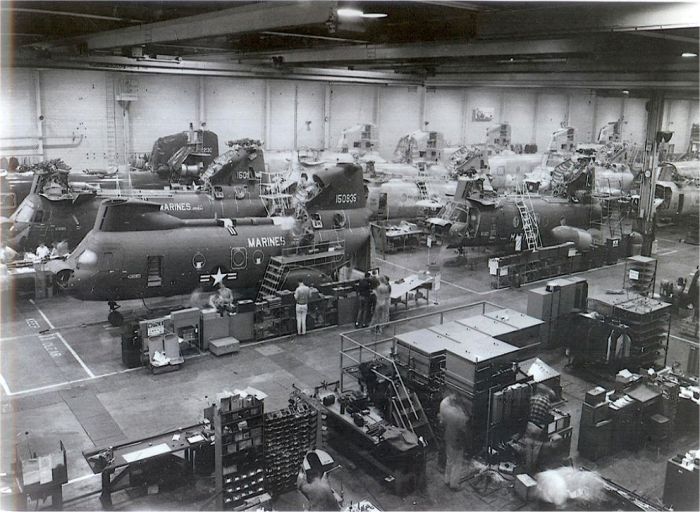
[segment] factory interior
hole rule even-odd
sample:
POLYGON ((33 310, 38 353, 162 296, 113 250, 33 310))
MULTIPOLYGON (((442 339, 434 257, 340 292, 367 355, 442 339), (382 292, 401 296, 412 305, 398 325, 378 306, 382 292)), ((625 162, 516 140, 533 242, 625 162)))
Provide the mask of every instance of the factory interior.
POLYGON ((517 1, 36 1, 0 1, 0 238, 0 510, 341 510, 347 512, 446 510, 700 510, 699 252, 700 212, 700 6, 695 1, 555 2, 517 1))

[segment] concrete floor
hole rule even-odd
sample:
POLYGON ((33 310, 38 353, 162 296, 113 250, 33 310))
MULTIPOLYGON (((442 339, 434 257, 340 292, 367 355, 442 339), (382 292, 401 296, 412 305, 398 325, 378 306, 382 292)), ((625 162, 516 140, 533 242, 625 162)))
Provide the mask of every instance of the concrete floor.
MULTIPOLYGON (((284 407, 292 384, 309 389, 324 380, 338 380, 338 334, 350 326, 317 331, 293 342, 287 338, 243 346, 238 354, 216 358, 211 353, 190 355, 180 371, 155 376, 143 368, 126 370, 121 363, 120 332, 106 323, 107 307, 100 303, 85 303, 61 295, 37 303, 22 297, 3 305, 0 345, 1 431, 0 471, 8 472, 16 437, 30 431, 36 452, 56 447, 61 439, 68 452, 69 485, 63 486, 67 509, 88 510, 101 508, 95 494, 101 483, 91 472, 81 454, 82 450, 143 437, 200 421, 207 400, 221 390, 253 386, 267 393, 266 411, 284 407)), ((573 375, 563 368, 560 350, 545 351, 541 357, 562 372, 565 403, 562 408, 571 414, 575 426, 571 452, 575 463, 589 468, 655 501, 661 498, 667 457, 698 447, 698 438, 676 438, 657 451, 656 447, 616 454, 593 462, 577 457, 576 446, 581 403, 586 391, 597 384, 587 376, 573 375)), ((513 495, 508 482, 480 494, 467 482, 461 492, 451 492, 446 488, 432 458, 429 462, 429 488, 402 498, 389 494, 374 478, 362 471, 354 471, 352 462, 339 457, 343 469, 334 473, 337 488, 342 486, 347 502, 367 498, 385 510, 502 510, 533 508, 513 495)), ((520 289, 491 290, 485 262, 472 269, 448 264, 452 253, 441 250, 442 282, 438 305, 423 306, 399 316, 430 311, 484 300, 525 312, 526 304, 525 289, 544 283, 529 284, 520 289)), ((201 509, 212 493, 213 479, 204 478, 152 496, 139 496, 125 492, 114 494, 115 509, 201 509)), ((678 228, 665 228, 659 235, 657 282, 688 275, 698 263, 698 247, 679 243, 678 228)), ((395 278, 426 269, 429 261, 438 259, 437 249, 407 252, 374 259, 383 273, 395 278)), ((584 272, 591 292, 622 288, 624 263, 584 272)), ((673 325, 669 364, 676 360, 683 362, 688 346, 673 325)), ((300 509, 305 502, 295 491, 279 498, 274 505, 279 510, 300 509)), ((140 302, 124 303, 123 309, 144 308, 140 302)), ((166 301, 148 301, 149 308, 166 302, 177 303, 177 298, 166 301)))

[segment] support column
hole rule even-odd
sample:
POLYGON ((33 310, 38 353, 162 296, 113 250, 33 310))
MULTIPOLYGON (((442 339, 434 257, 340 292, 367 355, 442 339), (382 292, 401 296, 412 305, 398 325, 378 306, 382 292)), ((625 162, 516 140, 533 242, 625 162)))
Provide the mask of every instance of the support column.
POLYGON ((655 217, 653 209, 655 190, 659 139, 657 134, 662 128, 662 124, 664 112, 664 91, 653 91, 647 107, 648 114, 646 131, 644 160, 642 170, 642 180, 640 188, 640 200, 638 218, 640 230, 643 237, 641 255, 650 256, 655 234, 655 217))
POLYGON ((536 91, 535 96, 533 114, 533 120, 530 144, 537 144, 537 121, 538 113, 540 98, 540 93, 536 91))
POLYGON ((423 131, 426 127, 425 123, 426 121, 426 86, 419 86, 418 90, 419 98, 419 125, 418 129, 423 131))
POLYGON ((463 96, 461 108, 461 113, 460 136, 460 144, 466 144, 467 138, 468 107, 468 90, 466 87, 463 92, 463 96))
POLYGON ((35 96, 35 104, 37 128, 37 132, 38 144, 37 151, 42 161, 46 159, 44 148, 44 120, 42 104, 41 81, 41 70, 36 70, 33 75, 33 81, 35 96))
POLYGON ((330 126, 331 106, 332 86, 330 83, 326 83, 324 90, 324 107, 323 116, 324 130, 323 149, 330 149, 331 143, 331 131, 330 126))
POLYGON ((294 106, 293 121, 294 129, 293 148, 296 152, 298 149, 298 84, 294 84, 294 106))
POLYGON ((266 150, 270 149, 271 127, 271 93, 269 80, 265 80, 265 103, 264 107, 265 111, 263 117, 263 128, 262 132, 264 135, 264 146, 266 150))
POLYGON ((198 83, 198 93, 199 98, 198 107, 198 113, 197 111, 199 127, 206 126, 206 121, 207 117, 205 97, 206 87, 205 81, 207 77, 201 76, 198 83))
POLYGON ((596 127, 597 121, 597 96, 595 91, 591 91, 592 103, 592 112, 593 112, 591 124, 591 134, 589 142, 593 143, 597 142, 597 131, 596 127))

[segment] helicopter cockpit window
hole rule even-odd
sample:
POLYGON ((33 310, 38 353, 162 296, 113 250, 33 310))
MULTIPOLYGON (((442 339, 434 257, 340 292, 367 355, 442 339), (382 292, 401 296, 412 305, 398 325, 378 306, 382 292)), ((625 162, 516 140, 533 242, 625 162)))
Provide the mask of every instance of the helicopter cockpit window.
POLYGON ((26 223, 31 222, 34 212, 33 208, 25 204, 22 204, 15 214, 15 221, 17 222, 26 223))
POLYGON ((466 222, 468 217, 468 213, 466 209, 452 203, 447 206, 444 217, 452 223, 460 222, 462 223, 466 222))

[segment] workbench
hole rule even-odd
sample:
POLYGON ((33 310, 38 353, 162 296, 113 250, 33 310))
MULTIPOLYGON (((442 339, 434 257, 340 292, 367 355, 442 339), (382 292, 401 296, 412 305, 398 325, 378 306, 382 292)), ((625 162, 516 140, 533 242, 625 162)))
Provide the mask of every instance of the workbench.
MULTIPOLYGON (((392 305, 404 304, 408 310, 409 292, 420 290, 426 290, 426 295, 424 298, 428 304, 429 300, 429 294, 432 289, 434 280, 434 276, 425 274, 414 274, 391 283, 391 292, 390 296, 392 305)), ((420 297, 418 293, 416 293, 415 301, 417 306, 420 297)))
POLYGON ((193 471, 197 449, 213 445, 214 439, 214 432, 207 423, 200 423, 181 428, 143 439, 131 441, 110 447, 105 447, 83 451, 83 455, 95 475, 100 473, 102 477, 102 489, 100 497, 100 501, 105 508, 110 508, 112 504, 111 492, 132 487, 131 476, 135 468, 157 459, 172 456, 183 451, 184 457, 183 471, 189 472, 193 471), (128 485, 122 482, 128 475, 129 479, 128 485))

